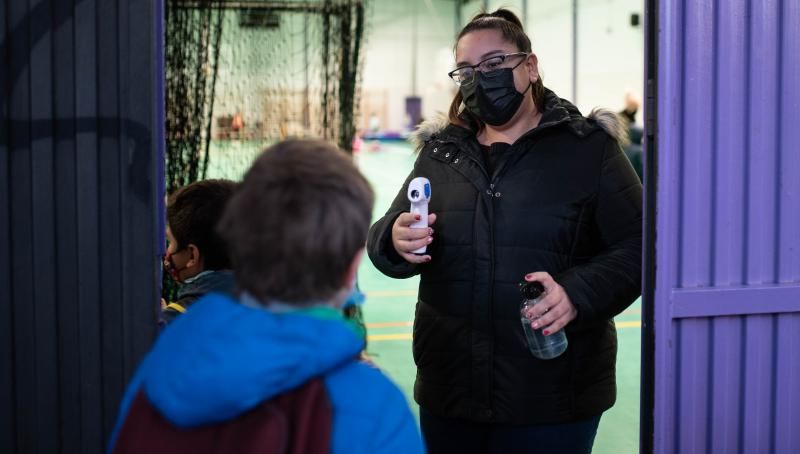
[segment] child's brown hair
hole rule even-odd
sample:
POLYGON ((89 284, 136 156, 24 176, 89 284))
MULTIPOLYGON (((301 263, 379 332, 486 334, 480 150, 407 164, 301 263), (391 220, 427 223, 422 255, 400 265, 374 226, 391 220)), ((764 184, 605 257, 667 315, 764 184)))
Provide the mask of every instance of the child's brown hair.
POLYGON ((373 204, 373 192, 367 181, 348 156, 329 143, 315 140, 291 140, 276 144, 265 151, 253 164, 236 194, 230 202, 218 228, 228 245, 238 286, 262 302, 274 300, 295 303, 328 301, 345 286, 343 280, 354 257, 364 247, 373 204))

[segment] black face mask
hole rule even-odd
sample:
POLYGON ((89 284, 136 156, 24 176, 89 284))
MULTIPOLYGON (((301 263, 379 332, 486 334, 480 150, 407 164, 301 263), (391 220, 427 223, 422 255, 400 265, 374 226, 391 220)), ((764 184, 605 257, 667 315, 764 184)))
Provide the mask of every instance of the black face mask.
POLYGON ((476 71, 474 82, 466 86, 461 86, 460 91, 467 110, 485 123, 494 126, 499 126, 508 122, 518 110, 530 85, 521 93, 516 90, 512 68, 505 68, 491 72, 491 77, 476 71))

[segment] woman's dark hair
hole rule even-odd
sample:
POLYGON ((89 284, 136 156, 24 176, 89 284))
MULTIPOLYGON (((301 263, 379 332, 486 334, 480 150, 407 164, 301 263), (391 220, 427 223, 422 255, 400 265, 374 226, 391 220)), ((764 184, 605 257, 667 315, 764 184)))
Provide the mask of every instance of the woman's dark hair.
MULTIPOLYGON (((530 39, 525 33, 520 19, 511 11, 502 8, 490 13, 481 13, 475 16, 460 32, 456 40, 456 45, 461 38, 472 31, 491 29, 500 31, 505 40, 516 45, 519 51, 528 53, 532 51, 530 39)), ((483 126, 481 121, 467 110, 461 111, 461 105, 463 101, 460 89, 452 101, 449 111, 449 122, 457 124, 465 125, 476 131, 482 130, 483 126)), ((541 110, 544 104, 544 86, 541 73, 532 87, 531 93, 535 106, 541 110)))
POLYGON ((349 157, 329 143, 318 140, 289 140, 271 146, 257 158, 229 203, 217 229, 227 242, 238 287, 263 303, 276 300, 288 303, 302 304, 314 301, 328 301, 346 285, 343 279, 355 256, 364 246, 371 218, 374 197, 370 185, 349 157))
POLYGON ((170 195, 167 204, 167 221, 172 234, 176 240, 178 249, 184 248, 193 243, 198 248, 203 260, 203 269, 208 270, 231 269, 231 264, 226 245, 216 232, 215 228, 224 211, 226 205, 238 185, 233 181, 218 179, 209 179, 195 182, 180 188, 170 195))

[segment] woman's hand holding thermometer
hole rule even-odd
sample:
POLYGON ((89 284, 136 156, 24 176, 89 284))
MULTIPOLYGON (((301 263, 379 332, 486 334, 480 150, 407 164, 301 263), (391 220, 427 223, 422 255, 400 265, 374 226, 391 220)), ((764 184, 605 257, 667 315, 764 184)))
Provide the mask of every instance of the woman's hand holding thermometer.
MULTIPOLYGON (((428 227, 428 205, 431 195, 431 189, 429 179, 422 177, 416 177, 409 184, 407 196, 411 204, 410 213, 416 217, 419 217, 419 220, 410 225, 410 228, 422 229, 428 227)), ((425 245, 413 251, 416 254, 425 254, 427 245, 425 245)))
POLYGON ((428 246, 432 241, 433 228, 428 227, 436 221, 436 214, 428 214, 428 206, 431 196, 431 185, 429 179, 422 177, 416 177, 408 184, 407 195, 410 202, 410 213, 402 213, 395 222, 392 229, 392 243, 398 254, 410 263, 423 263, 431 260, 430 255, 425 255, 428 246))

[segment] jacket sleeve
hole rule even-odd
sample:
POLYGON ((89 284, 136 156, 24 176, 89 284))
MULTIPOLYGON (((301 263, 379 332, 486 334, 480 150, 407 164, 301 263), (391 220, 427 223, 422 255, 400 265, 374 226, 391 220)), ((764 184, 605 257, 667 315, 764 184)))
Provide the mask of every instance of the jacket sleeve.
POLYGON ((405 279, 420 273, 420 266, 408 262, 399 255, 392 244, 392 226, 399 215, 409 211, 410 204, 406 195, 407 186, 415 176, 417 163, 415 167, 406 179, 385 215, 371 226, 367 240, 367 250, 369 258, 377 269, 389 277, 405 279))
POLYGON ((570 269, 554 278, 566 291, 578 311, 578 316, 574 323, 579 325, 583 323, 610 319, 628 307, 641 294, 642 252, 642 186, 636 174, 615 140, 608 138, 601 163, 601 171, 594 212, 596 228, 604 247, 602 251, 588 262, 570 269))

